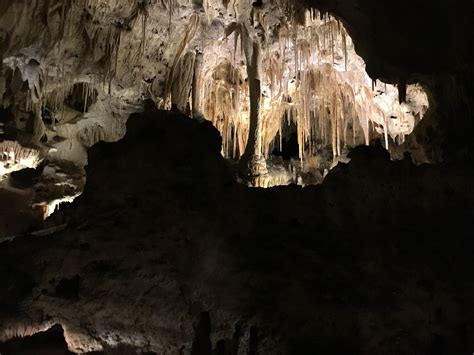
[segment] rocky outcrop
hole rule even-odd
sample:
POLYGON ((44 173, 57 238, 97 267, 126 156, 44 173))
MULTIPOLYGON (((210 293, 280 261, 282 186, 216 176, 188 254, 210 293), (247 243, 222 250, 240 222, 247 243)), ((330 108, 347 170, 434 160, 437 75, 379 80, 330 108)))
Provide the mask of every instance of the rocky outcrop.
POLYGON ((474 346, 473 283, 465 271, 472 269, 474 244, 472 240, 474 189, 470 186, 474 173, 472 166, 454 162, 433 166, 414 166, 409 157, 393 163, 382 146, 359 147, 350 154, 350 164, 340 164, 331 171, 322 185, 303 189, 295 186, 265 190, 246 188, 236 183, 233 174, 221 156, 219 134, 210 124, 197 122, 177 114, 155 111, 129 119, 126 137, 117 143, 99 143, 89 151, 88 177, 84 195, 52 217, 68 224, 67 230, 45 237, 22 237, 0 245, 0 273, 8 275, 6 287, 0 288, 0 335, 12 324, 61 324, 70 351, 80 352, 104 350, 120 344, 158 353, 209 354, 211 347, 218 354, 468 354, 474 346))

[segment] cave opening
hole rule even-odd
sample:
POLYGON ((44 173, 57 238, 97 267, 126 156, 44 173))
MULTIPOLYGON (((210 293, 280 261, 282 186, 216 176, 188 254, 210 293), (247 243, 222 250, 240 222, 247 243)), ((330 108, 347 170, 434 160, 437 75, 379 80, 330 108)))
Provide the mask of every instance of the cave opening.
POLYGON ((279 131, 271 144, 270 149, 272 152, 271 154, 274 156, 280 157, 284 160, 288 161, 292 159, 299 159, 299 151, 297 125, 293 122, 289 121, 288 125, 284 126, 281 131, 279 131))
POLYGON ((90 107, 96 103, 98 94, 96 89, 92 87, 87 83, 81 82, 74 84, 70 90, 69 95, 65 99, 65 104, 77 111, 87 113, 85 112, 89 112, 90 107))

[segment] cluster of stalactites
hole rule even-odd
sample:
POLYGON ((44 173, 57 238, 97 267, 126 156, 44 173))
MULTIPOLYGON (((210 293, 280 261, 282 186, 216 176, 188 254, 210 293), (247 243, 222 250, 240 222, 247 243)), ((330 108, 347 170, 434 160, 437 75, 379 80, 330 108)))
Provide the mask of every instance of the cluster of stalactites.
POLYGON ((270 108, 264 111, 265 128, 264 141, 264 155, 269 156, 271 144, 276 136, 280 137, 280 151, 283 126, 292 121, 298 126, 298 137, 299 155, 302 160, 307 156, 313 156, 318 154, 322 147, 331 146, 334 158, 340 156, 348 145, 354 146, 357 128, 354 90, 348 83, 344 81, 340 74, 328 64, 309 66, 304 71, 300 71, 298 80, 295 80, 287 95, 283 96, 281 100, 269 104, 270 108))
POLYGON ((0 143, 0 181, 4 175, 10 172, 25 168, 36 168, 41 160, 39 151, 34 149, 26 148, 14 141, 4 141, 0 143))
POLYGON ((140 64, 145 49, 148 12, 148 1, 112 0, 57 0, 45 2, 36 0, 9 5, 5 14, 1 19, 2 30, 9 33, 8 41, 4 42, 0 47, 0 60, 29 47, 25 42, 34 36, 32 42, 38 47, 32 55, 37 59, 24 66, 23 72, 29 70, 32 75, 36 69, 36 78, 28 74, 30 92, 34 103, 41 99, 43 87, 39 86, 39 78, 43 83, 54 80, 56 85, 68 84, 77 81, 85 69, 93 67, 99 71, 93 74, 101 78, 103 87, 107 85, 110 90, 112 80, 130 72, 130 68, 119 68, 119 57, 121 50, 121 38, 124 33, 129 33, 140 19, 141 39, 127 64, 140 64), (77 53, 78 49, 82 50, 80 54, 81 59, 72 65, 63 60, 67 53, 77 53), (31 17, 44 19, 31 26, 20 26, 18 21, 31 17), (17 23, 10 24, 6 16, 19 15, 17 23), (25 34, 24 29, 31 27, 31 31, 25 34), (15 36, 15 30, 23 32, 15 36), (40 65, 36 60, 41 60, 41 74, 40 65))
MULTIPOLYGON (((34 0, 26 2, 13 2, 5 8, 5 13, 0 14, 0 32, 8 33, 7 41, 0 40, 0 106, 11 107, 15 116, 26 113, 34 118, 33 131, 27 143, 40 147, 46 131, 45 122, 49 122, 53 127, 57 124, 74 123, 82 119, 66 105, 66 98, 70 95, 75 84, 80 83, 82 88, 82 98, 77 101, 83 102, 83 108, 74 107, 76 111, 83 111, 84 117, 90 98, 100 92, 102 98, 113 97, 113 81, 120 80, 128 85, 136 86, 135 90, 127 90, 136 93, 133 99, 139 101, 142 88, 141 72, 130 70, 132 66, 141 66, 145 49, 149 1, 110 0, 53 0, 45 2, 34 0), (121 46, 122 35, 133 36, 133 27, 139 27, 137 32, 141 33, 137 46, 132 46, 125 52, 121 46), (24 18, 42 18, 42 20, 23 26, 24 18), (18 57, 17 52, 25 53, 18 57)), ((81 130, 94 132, 94 139, 86 139, 94 143, 99 139, 113 139, 115 134, 104 134, 102 126, 96 124, 81 130)), ((114 111, 103 114, 110 114, 107 120, 115 122, 114 111)), ((121 113, 120 107, 117 112, 121 113)))
POLYGON ((50 321, 42 323, 35 322, 29 321, 30 322, 18 321, 6 321, 0 327, 0 341, 4 342, 5 341, 16 338, 21 338, 31 336, 40 332, 45 332, 53 326, 53 322, 50 321))
POLYGON ((21 146, 18 142, 12 141, 4 141, 0 143, 0 161, 8 161, 10 160, 19 163, 26 161, 31 161, 35 163, 39 163, 39 151, 21 146))
POLYGON ((242 155, 246 147, 249 129, 249 113, 246 100, 248 96, 248 85, 243 79, 241 74, 233 65, 229 60, 224 60, 208 73, 204 73, 203 78, 211 78, 211 80, 202 80, 201 85, 203 85, 203 112, 205 117, 212 122, 215 127, 221 132, 223 139, 222 153, 225 157, 232 158, 237 158, 242 155))
MULTIPOLYGON (((283 126, 292 121, 298 126, 299 157, 303 162, 306 157, 314 156, 325 147, 331 147, 334 159, 343 155, 348 147, 363 143, 368 144, 374 133, 381 135, 388 149, 390 136, 395 143, 403 143, 404 139, 414 128, 414 113, 420 120, 427 108, 427 96, 420 87, 408 88, 408 96, 412 95, 413 102, 406 104, 398 102, 399 95, 392 95, 397 89, 391 85, 376 86, 365 72, 365 64, 355 52, 353 44, 342 24, 332 16, 311 10, 306 12, 305 25, 293 25, 283 22, 272 42, 266 34, 262 43, 262 78, 261 117, 263 121, 261 128, 262 154, 268 158, 276 137, 282 137, 283 126)), ((207 103, 205 114, 216 126, 223 136, 224 156, 238 158, 244 150, 234 148, 247 140, 249 123, 249 95, 247 86, 234 85, 213 76, 214 71, 222 71, 222 63, 216 60, 214 70, 208 70, 204 75, 205 88, 202 100, 207 103), (235 108, 236 101, 242 103, 242 108, 235 108)), ((235 37, 233 52, 234 62, 245 66, 245 59, 237 41, 238 32, 232 29, 235 37)), ((229 74, 235 71, 245 77, 245 70, 237 65, 229 69, 229 74)))
MULTIPOLYGON (((261 72, 256 72, 261 87, 260 112, 261 119, 259 153, 268 156, 276 136, 282 137, 282 128, 292 120, 298 127, 299 156, 302 160, 317 153, 323 147, 331 147, 335 158, 342 154, 347 146, 356 144, 356 136, 360 135, 368 144, 371 130, 381 134, 387 147, 390 137, 400 144, 413 128, 410 112, 413 108, 395 104, 388 94, 391 88, 382 93, 372 89, 362 59, 356 55, 353 44, 342 24, 335 17, 313 10, 299 11, 294 1, 274 0, 257 7, 244 0, 212 0, 183 2, 178 0, 144 1, 116 0, 54 0, 42 13, 47 17, 45 33, 60 33, 43 51, 40 66, 35 60, 22 67, 21 75, 28 83, 30 93, 26 101, 26 110, 35 114, 40 138, 42 133, 40 117, 46 106, 64 112, 64 99, 86 68, 94 68, 94 75, 89 75, 90 84, 84 85, 84 106, 86 108, 89 88, 101 86, 101 93, 113 94, 113 81, 117 87, 130 85, 137 101, 145 91, 165 108, 175 107, 182 111, 204 116, 213 122, 223 136, 223 155, 237 159, 244 153, 250 131, 250 93, 247 66, 252 54, 245 41, 257 47, 261 61, 261 72), (154 35, 146 22, 160 20, 149 6, 160 7, 168 15, 168 36, 178 37, 162 52, 170 56, 165 71, 165 82, 158 76, 145 84, 143 73, 147 39, 154 35), (61 57, 71 43, 76 43, 80 37, 81 60, 65 64, 61 57), (220 21, 224 24, 220 40, 204 41, 205 33, 214 31, 220 21), (180 11, 185 11, 186 15, 177 21, 180 11)), ((5 87, 4 69, 0 71, 0 95, 5 87)), ((102 137, 100 130, 94 130, 94 136, 102 137)), ((33 8, 38 1, 32 1, 29 6, 33 8)), ((57 121, 65 121, 59 113, 57 121)))
MULTIPOLYGON (((297 123, 300 152, 300 158, 316 153, 317 146, 334 144, 334 156, 341 155, 341 145, 346 145, 348 122, 354 127, 354 90, 339 76, 335 67, 337 61, 342 61, 344 70, 347 70, 347 35, 340 23, 327 15, 316 17, 315 11, 308 11, 305 26, 283 23, 273 44, 264 42, 263 61, 261 109, 262 124, 262 154, 268 156, 271 143, 281 130, 284 125, 291 120, 297 123)), ((204 73, 205 88, 202 100, 206 103, 204 112, 220 131, 223 137, 223 154, 228 157, 238 158, 244 153, 242 145, 247 141, 249 126, 249 94, 247 85, 236 85, 232 78, 238 75, 246 76, 243 68, 235 68, 229 61, 225 61, 226 65, 217 62, 214 68, 204 73), (224 80, 224 72, 231 77, 224 80), (221 73, 216 78, 215 73, 221 73)), ((242 44, 239 49, 237 25, 230 32, 234 34, 233 63, 244 63, 242 44)))

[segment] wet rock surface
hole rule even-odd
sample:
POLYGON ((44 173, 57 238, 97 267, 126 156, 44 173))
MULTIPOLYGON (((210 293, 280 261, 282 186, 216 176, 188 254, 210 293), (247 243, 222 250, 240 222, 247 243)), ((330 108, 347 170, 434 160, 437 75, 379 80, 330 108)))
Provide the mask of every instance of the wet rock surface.
POLYGON ((159 353, 181 353, 208 354, 211 347, 218 354, 440 354, 470 354, 474 348, 474 283, 468 272, 473 269, 474 190, 472 186, 473 165, 453 160, 446 164, 414 166, 409 158, 396 162, 379 146, 357 148, 350 153, 350 164, 340 164, 330 172, 321 186, 303 188, 292 186, 267 189, 249 189, 237 183, 232 171, 220 154, 220 136, 210 124, 197 122, 175 113, 155 111, 130 117, 126 138, 116 143, 100 143, 90 149, 85 193, 53 218, 69 225, 65 231, 43 237, 22 237, 0 245, 0 272, 9 276, 7 286, 0 289, 0 334, 13 324, 51 322, 62 325, 69 350, 78 352, 105 351, 119 345, 159 353))

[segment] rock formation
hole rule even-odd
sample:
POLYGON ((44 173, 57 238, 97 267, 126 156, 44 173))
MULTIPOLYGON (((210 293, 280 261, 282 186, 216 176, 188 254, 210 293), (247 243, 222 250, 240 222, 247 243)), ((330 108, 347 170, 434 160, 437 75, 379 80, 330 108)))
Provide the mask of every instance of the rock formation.
POLYGON ((297 124, 300 163, 320 156, 331 165, 331 161, 347 153, 347 149, 370 141, 373 136, 380 135, 389 149, 389 141, 401 145, 428 109, 428 99, 421 86, 406 86, 406 81, 398 88, 372 79, 365 71, 365 62, 356 54, 353 42, 340 20, 330 14, 311 9, 299 9, 287 0, 253 3, 245 0, 233 1, 209 1, 199 4, 188 1, 73 1, 5 3, 0 25, 5 38, 1 50, 3 61, 2 78, 3 106, 17 116, 21 113, 29 116, 26 120, 30 128, 22 128, 19 122, 12 125, 24 135, 21 143, 42 148, 43 155, 53 160, 69 160, 80 166, 85 165, 85 150, 100 140, 114 141, 124 136, 124 124, 130 113, 140 111, 140 102, 144 97, 152 98, 160 108, 173 108, 208 119, 220 130, 224 142, 222 152, 225 157, 240 160, 241 174, 251 185, 266 186, 272 183, 272 172, 265 167, 273 149, 281 149, 285 126, 290 120, 297 124), (22 25, 23 17, 32 14, 44 19, 33 26, 22 25), (326 147, 332 148, 332 156, 324 156, 326 147), (63 138, 61 142, 54 141, 54 137, 63 138))
POLYGON ((169 354, 421 354, 432 355, 471 354, 474 348, 474 285, 471 280, 473 213, 473 69, 471 18, 474 11, 472 1, 432 2, 425 0, 371 1, 295 0, 0 0, 0 354, 40 353, 169 354))

